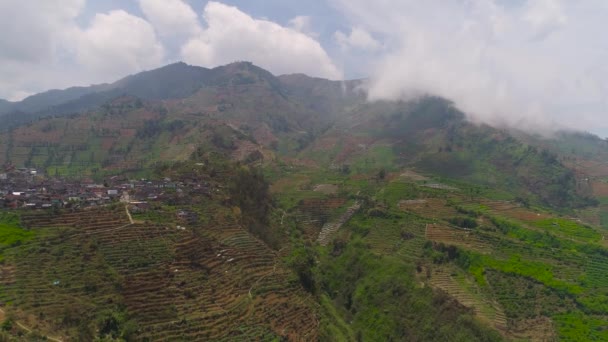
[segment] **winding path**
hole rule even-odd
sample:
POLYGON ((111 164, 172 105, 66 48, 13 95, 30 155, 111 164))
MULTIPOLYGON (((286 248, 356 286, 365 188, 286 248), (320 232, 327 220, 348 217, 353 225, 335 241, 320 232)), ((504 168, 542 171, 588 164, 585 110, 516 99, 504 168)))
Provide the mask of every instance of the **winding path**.
MULTIPOLYGON (((21 323, 17 321, 14 321, 15 324, 21 329, 28 333, 32 333, 32 329, 29 328, 21 323)), ((47 340, 57 342, 62 342, 64 341, 58 338, 46 335, 44 336, 47 340)), ((1 308, 0 309, 0 314, 3 316, 5 316, 6 312, 1 308)))

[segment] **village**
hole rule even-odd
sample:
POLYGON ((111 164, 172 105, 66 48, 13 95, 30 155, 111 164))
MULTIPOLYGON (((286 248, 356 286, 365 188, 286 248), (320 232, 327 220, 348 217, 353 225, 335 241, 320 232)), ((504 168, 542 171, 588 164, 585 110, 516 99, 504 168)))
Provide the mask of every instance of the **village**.
POLYGON ((157 180, 140 179, 135 180, 122 176, 115 176, 109 177, 101 183, 95 182, 91 179, 78 180, 54 177, 50 177, 40 173, 37 169, 6 167, 0 174, 0 208, 7 210, 14 209, 76 209, 106 205, 115 202, 121 202, 129 204, 134 210, 145 210, 149 207, 149 203, 154 201, 177 202, 193 195, 200 195, 211 196, 213 191, 220 191, 208 182, 198 180, 184 181, 174 181, 168 178, 157 180))

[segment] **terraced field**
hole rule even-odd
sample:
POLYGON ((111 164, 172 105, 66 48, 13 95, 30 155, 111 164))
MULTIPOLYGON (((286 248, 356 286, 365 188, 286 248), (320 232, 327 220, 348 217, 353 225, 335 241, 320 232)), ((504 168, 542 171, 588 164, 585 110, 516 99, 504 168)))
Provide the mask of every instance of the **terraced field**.
POLYGON ((363 236, 363 240, 373 252, 414 264, 418 270, 418 279, 422 284, 445 291, 463 305, 473 309, 477 318, 493 327, 509 340, 547 341, 561 339, 568 341, 597 340, 606 337, 604 333, 597 333, 592 329, 600 329, 598 320, 608 321, 606 301, 608 262, 604 248, 603 230, 594 221, 569 215, 563 216, 552 213, 546 209, 525 207, 518 202, 465 196, 466 190, 455 192, 439 189, 423 190, 415 183, 408 183, 401 179, 389 182, 377 192, 380 199, 392 199, 388 206, 381 206, 385 212, 376 217, 357 216, 349 225, 352 233, 363 236), (585 325, 583 317, 590 317, 589 325, 585 325), (466 228, 456 225, 465 223, 471 226, 466 228))
POLYGON ((482 320, 488 323, 501 332, 507 333, 507 318, 501 306, 484 293, 481 290, 475 283, 458 272, 447 268, 436 268, 432 273, 431 277, 429 282, 431 286, 441 289, 456 299, 462 304, 473 309, 476 315, 482 320))
MULTIPOLYGON (((608 259, 603 248, 602 228, 570 215, 556 215, 547 209, 527 208, 517 202, 473 197, 471 192, 422 187, 418 182, 391 177, 383 181, 336 175, 326 177, 310 173, 298 179, 301 189, 279 193, 278 208, 272 212, 272 220, 294 244, 272 250, 242 227, 231 208, 221 205, 163 206, 162 211, 138 215, 134 222, 122 206, 53 214, 32 212, 21 215, 21 224, 37 234, 20 248, 5 250, 5 262, 0 269, 1 305, 22 324, 52 337, 91 336, 108 317, 124 317, 119 330, 130 330, 140 340, 212 340, 217 341, 285 339, 295 341, 328 340, 328 320, 345 336, 354 339, 358 332, 349 326, 351 298, 341 292, 319 292, 365 270, 365 262, 388 260, 387 270, 412 271, 416 290, 445 294, 471 318, 492 328, 508 340, 602 340, 608 304, 608 259), (321 263, 325 260, 341 260, 341 253, 353 253, 348 241, 354 241, 373 258, 357 261, 358 252, 352 255, 354 274, 338 269, 334 279, 329 273, 334 265, 321 263), (197 220, 180 221, 176 214, 181 209, 196 213, 197 220), (314 184, 341 184, 328 193, 316 191, 314 184), (315 282, 315 275, 322 272, 325 281, 315 282), (318 270, 306 274, 302 265, 318 270), (319 293, 329 300, 319 304, 319 293), (67 313, 66 304, 75 309, 67 313)), ((374 315, 364 319, 366 326, 376 326, 374 315)), ((356 300, 363 300, 366 290, 359 290, 356 300)), ((380 271, 371 278, 388 276, 380 271)), ((347 281, 341 291, 352 289, 347 281)), ((397 285, 386 278, 388 288, 397 285)), ((402 288, 391 289, 402 295, 402 288)))
POLYGON ((332 237, 341 227, 345 223, 360 209, 361 205, 358 202, 347 208, 346 212, 341 215, 336 221, 326 223, 322 228, 317 239, 318 243, 322 246, 326 246, 330 241, 332 237))
POLYGON ((425 242, 425 225, 417 222, 407 222, 396 226, 388 224, 380 224, 374 225, 365 238, 365 241, 370 244, 372 250, 381 254, 393 254, 398 255, 402 258, 412 261, 418 260, 422 256, 423 246, 425 242))
POLYGON ((457 216, 458 214, 457 210, 453 207, 447 205, 447 200, 440 198, 424 198, 426 199, 401 200, 398 204, 399 208, 405 211, 411 212, 426 218, 439 219, 448 219, 457 216))
POLYGON ((466 249, 473 250, 477 252, 485 254, 489 253, 492 249, 491 245, 472 231, 468 230, 451 227, 440 224, 427 224, 425 234, 426 239, 436 242, 440 242, 445 244, 458 246, 466 249))
POLYGON ((314 302, 304 291, 294 275, 284 267, 275 253, 235 223, 184 228, 171 225, 131 224, 123 206, 106 208, 53 215, 35 214, 23 216, 23 224, 40 232, 39 238, 26 246, 10 253, 1 271, 3 290, 0 295, 3 306, 25 324, 50 335, 69 336, 84 336, 96 329, 90 322, 95 322, 94 314, 101 312, 123 312, 136 328, 134 332, 138 340, 265 340, 281 336, 289 340, 315 340, 317 335, 318 320, 314 302), (59 331, 50 327, 60 327, 59 331))
POLYGON ((330 197, 323 199, 305 199, 301 200, 292 216, 294 217, 299 227, 302 231, 307 239, 311 241, 318 239, 319 234, 325 225, 329 225, 331 221, 337 220, 335 211, 345 205, 347 199, 335 197, 330 197))

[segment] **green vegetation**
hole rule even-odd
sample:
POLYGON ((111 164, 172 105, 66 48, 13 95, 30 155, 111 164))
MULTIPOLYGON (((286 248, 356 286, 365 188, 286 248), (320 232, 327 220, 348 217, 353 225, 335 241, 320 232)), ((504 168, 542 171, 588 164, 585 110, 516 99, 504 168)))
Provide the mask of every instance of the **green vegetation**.
POLYGON ((2 251, 7 248, 18 246, 34 237, 34 232, 22 228, 21 229, 19 215, 7 212, 0 212, 0 262, 3 258, 2 251))
POLYGON ((501 339, 497 333, 487 329, 472 319, 468 310, 451 300, 444 293, 432 291, 428 288, 418 288, 414 282, 414 268, 410 265, 404 264, 392 258, 375 256, 359 241, 352 241, 338 256, 324 255, 319 268, 319 281, 321 289, 329 296, 348 321, 352 321, 351 328, 359 339, 368 341, 405 340, 497 341, 501 339))
MULTIPOLYGON (((522 222, 518 215, 536 218, 536 212, 549 213, 546 207, 527 209, 530 205, 527 199, 508 196, 513 202, 504 202, 504 208, 517 208, 512 217, 509 210, 503 212, 480 200, 488 197, 497 200, 483 188, 460 181, 440 180, 444 184, 460 189, 455 191, 425 187, 427 181, 411 181, 399 179, 380 179, 375 171, 366 173, 367 181, 360 182, 350 179, 332 180, 349 193, 357 192, 365 200, 363 208, 347 223, 347 232, 337 234, 332 243, 325 249, 315 250, 307 246, 296 248, 288 263, 299 273, 301 283, 317 296, 330 299, 341 318, 323 328, 338 333, 341 321, 349 321, 352 334, 365 340, 374 340, 372 333, 384 339, 412 337, 392 324, 395 320, 403 322, 414 318, 399 318, 399 310, 392 308, 390 298, 399 303, 409 303, 392 288, 394 281, 405 286, 404 293, 415 294, 421 302, 434 300, 424 296, 415 285, 426 269, 446 268, 456 264, 465 271, 459 278, 456 298, 471 301, 459 291, 471 291, 482 298, 477 303, 497 299, 500 308, 474 307, 486 317, 496 315, 496 310, 505 310, 507 331, 524 322, 548 317, 558 322, 568 312, 583 317, 601 315, 608 311, 605 283, 604 249, 596 244, 602 239, 596 228, 578 223, 574 220, 556 217, 522 222), (466 230, 457 230, 459 235, 472 241, 464 243, 445 234, 446 242, 426 242, 424 225, 428 223, 452 225, 466 230), (407 213, 398 207, 401 200, 414 200, 405 206, 407 213), (399 301, 383 293, 388 290, 399 301)), ((276 194, 280 197, 299 187, 300 199, 306 193, 307 185, 329 179, 331 172, 289 172, 294 186, 276 194), (302 184, 297 179, 306 179, 302 184)), ((278 201, 279 207, 292 210, 303 204, 297 201, 278 201)), ((578 340, 560 328, 554 332, 562 340, 578 340)), ((434 278, 427 269, 426 279, 433 283, 434 278)), ((428 313, 429 317, 441 320, 441 315, 428 313)), ((579 323, 572 330, 587 328, 579 323)), ((601 336, 582 332, 578 332, 583 336, 601 336)), ((310 191, 310 199, 317 195, 310 191)), ((417 308, 422 314, 427 309, 417 308)), ((460 318, 451 318, 458 323, 460 318)))
MULTIPOLYGON (((179 190, 164 189, 162 198, 133 213, 136 224, 129 224, 122 206, 97 208, 93 211, 59 211, 55 214, 14 211, 0 214, 1 302, 12 316, 2 324, 3 333, 15 335, 15 325, 26 317, 36 322, 36 334, 58 332, 76 340, 184 340, 463 341, 532 340, 588 341, 608 339, 608 251, 603 236, 608 226, 607 197, 591 198, 595 181, 604 179, 605 142, 586 136, 565 136, 549 143, 527 135, 469 123, 451 102, 433 96, 406 102, 367 102, 353 91, 359 82, 333 82, 296 75, 277 77, 246 62, 209 70, 178 65, 129 78, 123 84, 134 93, 97 92, 62 109, 98 108, 90 112, 35 120, 12 131, 0 133, 0 163, 36 167, 53 176, 102 179, 119 174, 135 177, 168 178, 188 185, 179 190), (34 223, 32 230, 21 229, 20 221, 34 223), (596 178, 583 180, 587 167, 596 178)), ((45 113, 32 114, 5 119, 10 125, 45 113)))
POLYGON ((566 313, 558 315, 555 317, 559 333, 563 340, 572 341, 603 341, 608 340, 608 331, 605 317, 590 317, 579 312, 573 313, 566 313))
POLYGON ((501 304, 508 316, 515 320, 533 319, 540 316, 548 317, 565 313, 573 310, 577 307, 571 297, 562 295, 557 291, 547 288, 540 283, 531 279, 511 274, 493 270, 486 270, 485 275, 492 286, 490 290, 492 294, 501 304))
POLYGON ((601 238, 601 234, 588 226, 585 226, 571 220, 556 218, 534 221, 534 226, 562 235, 580 240, 592 242, 598 242, 601 238))
POLYGON ((242 222, 249 230, 253 234, 259 237, 273 247, 279 247, 281 237, 278 232, 273 232, 270 228, 269 216, 271 208, 271 200, 269 192, 269 185, 261 171, 261 170, 247 167, 243 167, 236 170, 231 182, 229 190, 232 202, 239 207, 242 216, 242 222))
POLYGON ((448 220, 451 224, 455 225, 462 228, 470 228, 468 229, 476 228, 478 225, 477 221, 473 218, 469 217, 455 217, 448 220))

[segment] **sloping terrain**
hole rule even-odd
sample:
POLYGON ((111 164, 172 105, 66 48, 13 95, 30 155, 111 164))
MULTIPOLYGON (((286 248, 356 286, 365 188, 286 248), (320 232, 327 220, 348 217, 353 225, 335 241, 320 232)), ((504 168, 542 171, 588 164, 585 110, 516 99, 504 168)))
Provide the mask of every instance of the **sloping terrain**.
MULTIPOLYGON (((413 332, 392 326, 391 322, 412 319, 392 309, 392 299, 382 298, 382 292, 369 291, 368 276, 375 282, 387 282, 386 286, 397 277, 395 269, 380 271, 373 260, 379 258, 386 267, 413 267, 410 271, 403 270, 399 274, 416 283, 419 289, 431 288, 445 293, 471 311, 477 320, 495 329, 507 340, 545 341, 555 339, 570 341, 606 339, 605 331, 608 314, 605 274, 608 263, 604 228, 581 223, 576 217, 565 217, 539 207, 527 207, 514 201, 494 200, 478 195, 462 183, 460 189, 428 187, 430 179, 413 181, 410 170, 407 178, 389 175, 382 180, 371 174, 363 181, 358 174, 329 173, 309 171, 287 176, 279 182, 301 182, 303 175, 311 182, 339 184, 338 194, 346 191, 363 203, 362 208, 329 239, 323 240, 327 247, 319 251, 321 262, 311 276, 316 279, 320 292, 326 294, 346 319, 355 321, 351 328, 364 336, 369 330, 382 331, 394 338, 404 338, 413 332), (366 313, 370 307, 385 310, 370 316, 366 313)), ((319 196, 311 186, 294 184, 303 200, 292 200, 295 193, 278 194, 290 217, 297 222, 304 237, 308 231, 322 232, 327 224, 322 219, 325 215, 311 206, 306 198, 319 196)), ((338 210, 325 221, 333 223, 340 218, 338 210)), ((428 319, 429 312, 420 310, 420 320, 428 319)), ((350 206, 346 202, 341 208, 346 210, 350 206)), ((427 336, 420 340, 433 339, 427 336)))
POLYGON ((182 189, 165 190, 160 198, 149 197, 148 206, 127 212, 123 203, 85 210, 17 211, 2 217, 0 240, 2 283, 0 293, 7 334, 35 339, 37 334, 61 340, 91 340, 98 337, 131 340, 193 340, 390 341, 607 340, 608 305, 607 176, 608 145, 598 138, 574 134, 556 135, 550 139, 473 124, 447 100, 431 97, 405 102, 367 102, 360 88, 365 81, 334 82, 300 75, 275 76, 247 62, 207 70, 179 64, 122 79, 109 90, 97 91, 54 106, 57 116, 35 119, 0 134, 0 162, 7 167, 33 167, 50 177, 73 177, 103 183, 118 175, 125 179, 148 178, 186 184, 182 189), (87 110, 69 115, 63 105, 87 110))
MULTIPOLYGON (((35 121, 0 134, 0 162, 39 168, 52 175, 91 175, 108 170, 114 173, 126 170, 140 170, 160 160, 186 160, 200 145, 222 150, 243 159, 257 151, 267 156, 270 150, 287 152, 302 148, 332 123, 334 112, 326 111, 316 111, 297 97, 290 97, 284 92, 278 79, 267 72, 247 63, 238 63, 209 71, 199 82, 210 82, 203 87, 199 87, 180 100, 178 96, 162 101, 146 101, 144 96, 127 95, 115 97, 91 112, 35 121)), ((127 84, 147 84, 150 95, 157 92, 152 85, 159 84, 160 80, 151 81, 143 75, 136 75, 127 84)), ((172 94, 168 91, 154 96, 161 99, 172 94)), ((167 71, 162 69, 154 72, 163 74, 167 71)), ((166 78, 162 78, 162 84, 167 85, 166 78)), ((325 84, 331 81, 317 81, 325 84)))
POLYGON ((35 121, 0 135, 0 162, 42 169, 48 174, 101 177, 109 172, 143 170, 162 160, 184 160, 200 146, 210 149, 219 149, 240 160, 262 156, 268 159, 278 156, 324 167, 347 165, 362 169, 399 166, 412 166, 431 173, 475 183, 491 188, 497 193, 513 193, 523 202, 542 203, 556 208, 581 207, 593 203, 588 201, 591 190, 578 186, 577 174, 568 169, 555 152, 542 147, 542 141, 526 142, 515 138, 508 132, 467 122, 464 115, 445 100, 430 97, 404 103, 367 103, 359 88, 362 81, 334 82, 297 75, 275 77, 266 71, 247 63, 236 63, 210 70, 190 70, 186 64, 178 64, 130 77, 117 83, 133 87, 127 94, 113 99, 90 112, 70 116, 35 121), (180 88, 171 85, 187 78, 180 88), (157 85, 162 78, 162 90, 157 85))
MULTIPOLYGON (((129 215, 123 203, 96 209, 60 212, 26 212, 21 215, 21 224, 31 235, 27 241, 4 250, 1 302, 11 321, 22 325, 40 334, 63 340, 91 340, 103 336, 133 340, 238 340, 242 339, 269 340, 280 338, 292 340, 315 340, 318 333, 319 315, 314 300, 301 286, 296 277, 281 260, 280 255, 250 233, 253 217, 249 217, 245 206, 237 218, 230 208, 218 204, 218 199, 226 197, 219 191, 211 199, 205 196, 196 200, 193 193, 189 194, 190 203, 206 203, 156 209, 153 216, 162 218, 153 221, 144 214, 129 215), (192 218, 184 222, 175 214, 181 210, 192 212, 192 218)), ((227 174, 221 173, 213 179, 226 179, 227 174)))
POLYGON ((53 90, 30 96, 19 102, 0 104, 0 114, 4 123, 2 129, 10 128, 38 118, 52 116, 62 116, 88 110, 94 109, 108 101, 123 95, 134 96, 149 100, 156 100, 187 97, 195 92, 204 85, 206 76, 212 72, 208 69, 187 65, 183 63, 176 63, 158 69, 129 76, 111 84, 103 84, 86 87, 74 87, 63 90, 53 90))
POLYGON ((454 108, 449 102, 434 97, 406 103, 386 103, 366 104, 359 106, 344 117, 341 125, 335 125, 334 129, 316 141, 302 156, 323 161, 327 164, 348 165, 358 171, 377 169, 396 170, 395 166, 409 166, 440 176, 477 184, 493 191, 497 197, 513 196, 522 202, 533 202, 558 208, 584 206, 594 203, 589 201, 590 192, 577 186, 576 174, 560 161, 557 154, 538 145, 521 142, 506 132, 486 126, 477 126, 466 121, 463 114, 454 108))

